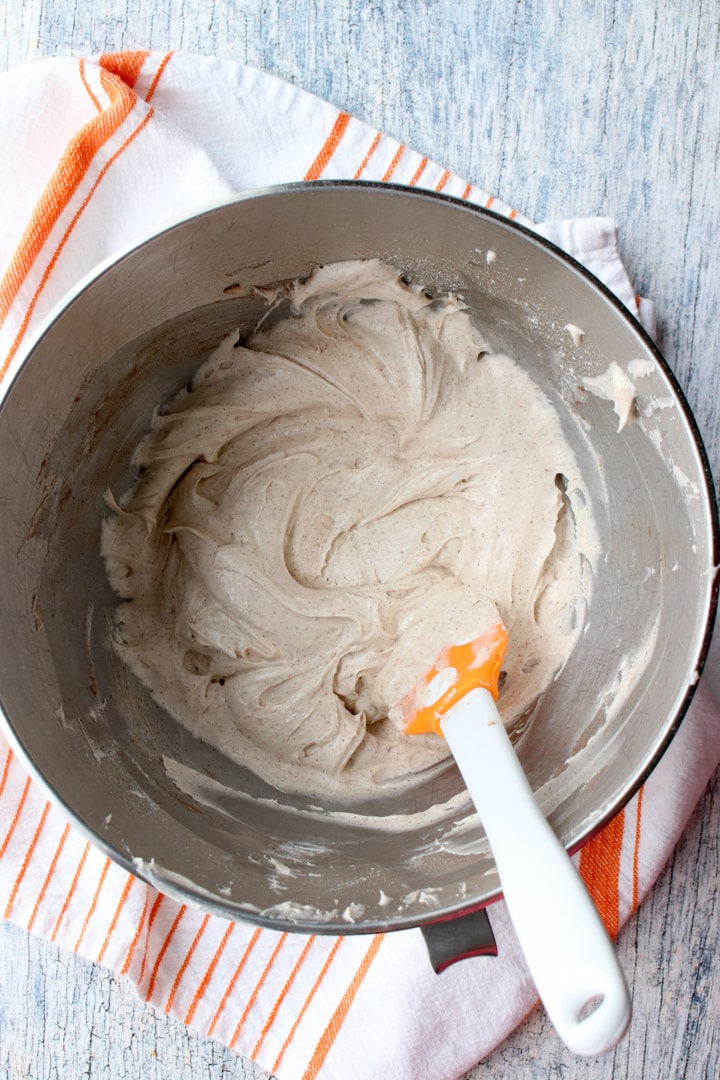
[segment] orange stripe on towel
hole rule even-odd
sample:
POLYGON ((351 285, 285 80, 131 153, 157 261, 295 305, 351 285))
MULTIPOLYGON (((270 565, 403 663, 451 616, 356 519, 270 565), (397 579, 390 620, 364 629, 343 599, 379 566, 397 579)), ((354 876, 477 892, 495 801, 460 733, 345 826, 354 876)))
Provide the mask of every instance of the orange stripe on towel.
POLYGON ((236 924, 231 922, 227 927, 208 967, 193 997, 187 1012, 183 1020, 184 1024, 189 1025, 193 1018, 198 1005, 204 994, 215 970, 229 938, 235 928, 236 924))
POLYGON ((85 61, 82 57, 79 61, 79 75, 82 83, 87 93, 98 112, 102 111, 102 107, 97 97, 88 83, 85 68, 85 61))
POLYGON ((39 822, 36 828, 31 841, 27 849, 4 911, 3 917, 8 920, 15 902, 20 885, 24 877, 44 826, 50 809, 50 803, 46 802, 39 822))
POLYGON ((644 792, 644 784, 638 791, 636 803, 636 814, 635 837, 633 855, 631 912, 634 913, 637 909, 639 901, 639 853, 641 833, 642 808, 644 792))
MULTIPOLYGON (((0 381, 3 378, 14 356, 25 333, 38 299, 48 280, 75 226, 91 200, 95 192, 108 170, 145 127, 153 114, 152 108, 120 147, 106 162, 79 208, 72 219, 42 276, 38 286, 27 308, 18 332, 0 370, 0 381)), ((3 299, 3 285, 0 283, 0 307, 3 299)), ((0 312, 0 322, 2 318, 2 312, 0 312)))
POLYGON ((350 121, 350 115, 345 112, 340 112, 330 133, 315 160, 305 175, 303 180, 310 181, 318 179, 322 174, 341 141, 350 121))
POLYGON ((378 934, 373 937, 372 941, 355 974, 317 1045, 312 1058, 301 1080, 315 1080, 340 1031, 360 987, 384 939, 384 935, 378 934))
POLYGON ((288 936, 287 932, 283 932, 278 940, 268 961, 246 1004, 245 1008, 234 1030, 228 1045, 231 1049, 234 1047, 248 1016, 255 1004, 262 988, 265 984, 271 970, 278 956, 286 941, 288 936))
POLYGON ((341 945, 345 939, 339 936, 335 941, 326 958, 322 967, 300 1009, 272 1067, 272 1072, 276 1073, 287 1049, 291 1042, 308 1008, 333 961, 341 945))
POLYGON ((359 178, 367 166, 378 145, 381 138, 381 133, 377 132, 361 164, 354 174, 354 179, 359 179, 359 178))
POLYGON ((625 818, 624 811, 620 811, 601 831, 581 849, 579 869, 592 898, 610 935, 615 938, 619 929, 619 886, 620 864, 625 818))
POLYGON ((91 919, 96 909, 101 891, 111 864, 110 859, 106 857, 103 866, 93 898, 84 920, 78 937, 73 947, 73 951, 77 952, 83 939, 91 919))
POLYGON ((85 845, 70 886, 52 932, 50 940, 54 942, 60 926, 67 912, 73 895, 75 891, 81 874, 90 851, 90 844, 88 840, 85 845))
POLYGON ((126 955, 124 962, 120 970, 120 974, 125 974, 129 971, 145 922, 148 909, 150 891, 146 884, 146 891, 145 900, 142 913, 126 955))
POLYGON ((418 182, 428 162, 427 157, 423 157, 415 173, 409 182, 409 186, 415 186, 418 182))
POLYGON ((148 956, 147 953, 147 948, 149 935, 158 911, 165 898, 165 894, 158 893, 154 901, 148 918, 147 929, 148 938, 146 938, 145 947, 142 960, 140 974, 140 982, 142 983, 146 969, 148 956))
POLYGON ((136 100, 128 86, 101 70, 101 81, 111 100, 111 105, 91 119, 70 141, 31 216, 18 246, 0 283, 0 323, 5 319, 18 293, 57 221, 82 182, 95 156, 126 119, 136 100))
POLYGON ((100 950, 96 958, 97 964, 101 963, 108 946, 109 942, 117 924, 120 914, 130 892, 136 880, 132 875, 128 875, 122 892, 100 950))
POLYGON ((164 56, 152 80, 144 101, 148 103, 152 98, 157 88, 159 82, 173 54, 172 50, 164 56))
POLYGON ((14 757, 12 748, 8 748, 8 750, 4 766, 2 776, 0 779, 0 797, 3 794, 6 784, 10 766, 14 757))
POLYGON ((15 829, 20 819, 30 787, 31 780, 28 775, 26 781, 13 817, 0 850, 0 860, 4 857, 15 829))
POLYGON ((386 182, 390 180, 400 160, 405 148, 403 145, 400 145, 397 150, 385 173, 382 177, 382 181, 386 182))
POLYGON ((70 831, 70 823, 66 822, 47 873, 37 897, 29 920, 26 929, 31 930, 33 926, 41 905, 53 876, 66 841, 70 831))
POLYGON ((133 88, 143 66, 150 55, 149 51, 138 50, 134 51, 129 50, 102 54, 99 60, 99 65, 105 70, 121 79, 129 88, 133 88))
POLYGON ((149 1002, 153 995, 160 966, 175 933, 187 909, 187 905, 182 903, 157 955, 150 977, 148 989, 145 996, 145 1001, 149 1002))
POLYGON ((210 915, 206 914, 203 919, 184 958, 182 963, 179 968, 174 981, 164 1011, 168 1014, 172 1007, 177 991, 194 952, 207 926, 210 919, 210 915))
POLYGON ((445 170, 440 178, 440 179, 435 187, 435 192, 440 192, 442 191, 451 175, 449 171, 445 170))
POLYGON ((315 936, 313 935, 308 938, 269 1014, 266 1022, 261 1030, 255 1045, 250 1053, 250 1057, 255 1059, 269 1031, 273 1025, 281 1006, 287 995, 315 940, 315 936))
POLYGON ((248 960, 253 949, 261 934, 261 930, 258 926, 255 930, 228 984, 209 1027, 207 1031, 208 1036, 212 1035, 229 997, 236 983, 239 976, 248 960))

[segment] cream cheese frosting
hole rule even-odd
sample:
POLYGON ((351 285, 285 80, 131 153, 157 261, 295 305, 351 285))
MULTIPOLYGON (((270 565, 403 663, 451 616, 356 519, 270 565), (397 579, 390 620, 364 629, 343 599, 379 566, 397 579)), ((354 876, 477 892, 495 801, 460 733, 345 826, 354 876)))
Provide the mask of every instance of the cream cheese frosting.
POLYGON ((372 260, 321 266, 308 280, 279 286, 270 303, 290 300, 290 312, 240 344, 228 337, 201 367, 190 385, 156 413, 149 433, 136 450, 137 482, 118 502, 110 494, 101 547, 111 584, 121 599, 113 635, 115 649, 161 705, 193 732, 282 791, 353 800, 422 781, 448 754, 442 738, 404 735, 397 705, 446 644, 476 636, 498 612, 510 633, 499 707, 509 725, 530 707, 567 660, 583 627, 598 547, 588 492, 555 408, 531 375, 508 356, 493 354, 460 297, 432 295, 384 263, 372 260))

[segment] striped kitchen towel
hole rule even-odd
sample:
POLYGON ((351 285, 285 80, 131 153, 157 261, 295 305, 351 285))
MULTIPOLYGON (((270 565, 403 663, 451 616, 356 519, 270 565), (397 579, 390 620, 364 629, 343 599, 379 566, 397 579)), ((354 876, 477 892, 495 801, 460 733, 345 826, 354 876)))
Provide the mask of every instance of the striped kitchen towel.
MULTIPOLYGON (((500 956, 466 961, 435 977, 419 930, 366 937, 301 936, 236 924, 179 903, 125 872, 84 839, 27 773, 17 754, 0 738, 0 908, 5 918, 130 978, 143 1000, 253 1059, 283 1080, 377 1080, 454 1080, 484 1057, 522 1021, 537 999, 501 902, 495 905, 493 921, 500 956), (453 1015, 452 1038, 447 1037, 446 1016, 453 1015)), ((395 182, 446 192, 519 218, 511 208, 423 156, 304 91, 237 63, 185 55, 130 52, 90 59, 64 58, 41 61, 0 76, 0 131, 5 152, 0 157, 0 369, 5 387, 21 362, 25 344, 50 309, 82 276, 115 250, 210 201, 242 190, 287 181, 353 177, 395 182)), ((720 756, 718 713, 707 676, 670 750, 637 796, 576 858, 610 932, 615 935, 641 902, 664 865, 720 756)), ((617 253, 612 221, 593 219, 537 227, 595 271, 651 329, 653 306, 637 299, 617 253)))

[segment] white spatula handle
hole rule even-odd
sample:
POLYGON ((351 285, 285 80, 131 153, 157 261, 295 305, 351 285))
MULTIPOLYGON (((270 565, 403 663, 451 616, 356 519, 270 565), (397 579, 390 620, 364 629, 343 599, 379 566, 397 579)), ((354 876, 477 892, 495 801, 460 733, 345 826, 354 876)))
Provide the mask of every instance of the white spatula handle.
POLYGON ((540 810, 489 692, 481 688, 470 692, 447 713, 440 724, 483 823, 496 862, 508 911, 542 1002, 561 1039, 576 1054, 594 1056, 607 1052, 621 1039, 629 1024, 631 1009, 629 993, 614 948, 578 872, 540 810))

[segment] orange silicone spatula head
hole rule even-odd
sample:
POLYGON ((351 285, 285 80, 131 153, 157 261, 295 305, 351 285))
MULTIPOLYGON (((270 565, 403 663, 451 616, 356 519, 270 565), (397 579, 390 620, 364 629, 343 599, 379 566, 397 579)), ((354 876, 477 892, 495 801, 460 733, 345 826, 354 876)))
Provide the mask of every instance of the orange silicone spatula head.
POLYGON ((488 690, 496 701, 498 694, 498 681, 508 642, 508 631, 499 621, 471 641, 446 647, 432 668, 401 703, 404 730, 406 734, 442 733, 440 722, 443 716, 472 689, 480 687, 488 690))

